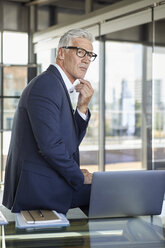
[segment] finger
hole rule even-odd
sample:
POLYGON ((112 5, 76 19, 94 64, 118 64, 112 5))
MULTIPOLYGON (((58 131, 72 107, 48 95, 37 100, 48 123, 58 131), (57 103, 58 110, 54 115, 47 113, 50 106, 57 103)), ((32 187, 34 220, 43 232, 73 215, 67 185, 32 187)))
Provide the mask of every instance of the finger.
POLYGON ((86 86, 90 88, 91 89, 93 89, 90 82, 86 80, 82 79, 78 80, 80 81, 80 84, 78 84, 74 87, 76 88, 78 86, 79 87, 86 86))
POLYGON ((79 84, 75 86, 75 90, 79 92, 83 87, 83 85, 81 84, 79 84))
POLYGON ((92 88, 91 83, 88 81, 83 79, 79 79, 80 83, 80 84, 84 84, 88 86, 90 88, 92 88))
POLYGON ((87 171, 87 169, 81 169, 81 171, 87 171))
POLYGON ((78 85, 74 88, 79 91, 83 89, 91 90, 88 86, 84 84, 79 84, 81 85, 78 85))
POLYGON ((92 95, 94 92, 93 88, 89 88, 88 86, 84 84, 85 85, 77 85, 75 88, 77 92, 82 92, 80 93, 84 94, 82 93, 92 95))
POLYGON ((83 87, 79 92, 81 92, 79 93, 85 97, 89 97, 93 95, 93 91, 88 89, 88 88, 83 87))
POLYGON ((85 169, 82 169, 80 170, 84 173, 85 173, 89 172, 85 169))

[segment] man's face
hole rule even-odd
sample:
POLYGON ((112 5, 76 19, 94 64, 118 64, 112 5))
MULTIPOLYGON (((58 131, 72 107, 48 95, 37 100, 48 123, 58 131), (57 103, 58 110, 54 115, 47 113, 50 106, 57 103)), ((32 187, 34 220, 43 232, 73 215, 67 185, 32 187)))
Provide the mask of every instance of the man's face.
MULTIPOLYGON (((84 78, 90 63, 87 54, 82 58, 78 57, 76 53, 76 49, 72 49, 66 50, 64 48, 60 48, 64 50, 62 51, 63 55, 63 59, 62 64, 63 69, 68 77, 72 83, 77 79, 82 79, 84 78)), ((93 51, 93 47, 91 42, 88 40, 84 38, 76 38, 72 40, 72 42, 71 46, 79 47, 91 52, 93 51)))

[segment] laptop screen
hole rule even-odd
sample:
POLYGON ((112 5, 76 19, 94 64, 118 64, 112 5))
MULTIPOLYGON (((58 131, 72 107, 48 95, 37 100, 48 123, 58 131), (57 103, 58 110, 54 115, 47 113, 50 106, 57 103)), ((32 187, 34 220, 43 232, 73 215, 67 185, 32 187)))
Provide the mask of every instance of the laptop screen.
POLYGON ((93 177, 91 192, 89 212, 89 217, 92 218, 115 217, 138 216, 143 215, 159 215, 161 212, 164 197, 165 187, 165 171, 161 170, 157 171, 135 171, 101 172, 94 172, 93 177))

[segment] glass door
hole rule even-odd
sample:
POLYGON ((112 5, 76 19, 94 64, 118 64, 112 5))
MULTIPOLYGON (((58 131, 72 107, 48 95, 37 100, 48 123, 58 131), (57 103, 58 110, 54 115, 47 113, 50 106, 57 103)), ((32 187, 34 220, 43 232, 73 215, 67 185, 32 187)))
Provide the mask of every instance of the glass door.
POLYGON ((149 23, 138 25, 118 31, 107 34, 104 38, 106 40, 105 47, 106 60, 105 77, 105 170, 130 170, 149 169, 152 163, 152 34, 152 22, 149 23))
POLYGON ((161 5, 155 8, 154 9, 154 26, 155 30, 154 37, 153 70, 153 85, 154 89, 153 100, 153 168, 156 169, 165 169, 165 72, 164 68, 165 62, 165 31, 164 33, 165 27, 165 4, 162 3, 161 5))

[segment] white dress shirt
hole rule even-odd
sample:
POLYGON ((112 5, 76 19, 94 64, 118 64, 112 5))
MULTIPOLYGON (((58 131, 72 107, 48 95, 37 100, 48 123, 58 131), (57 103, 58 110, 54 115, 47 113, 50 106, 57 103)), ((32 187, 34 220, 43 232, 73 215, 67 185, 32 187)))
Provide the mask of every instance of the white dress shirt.
MULTIPOLYGON (((79 82, 79 80, 78 79, 74 81, 74 83, 72 84, 62 69, 59 65, 55 64, 53 65, 57 68, 61 75, 68 91, 68 93, 69 93, 72 104, 73 106, 73 102, 72 97, 74 91, 74 101, 76 97, 77 101, 78 99, 78 94, 80 94, 76 92, 74 88, 79 82)), ((77 110, 80 116, 85 120, 87 120, 87 114, 85 114, 79 111, 77 107, 77 110)))

